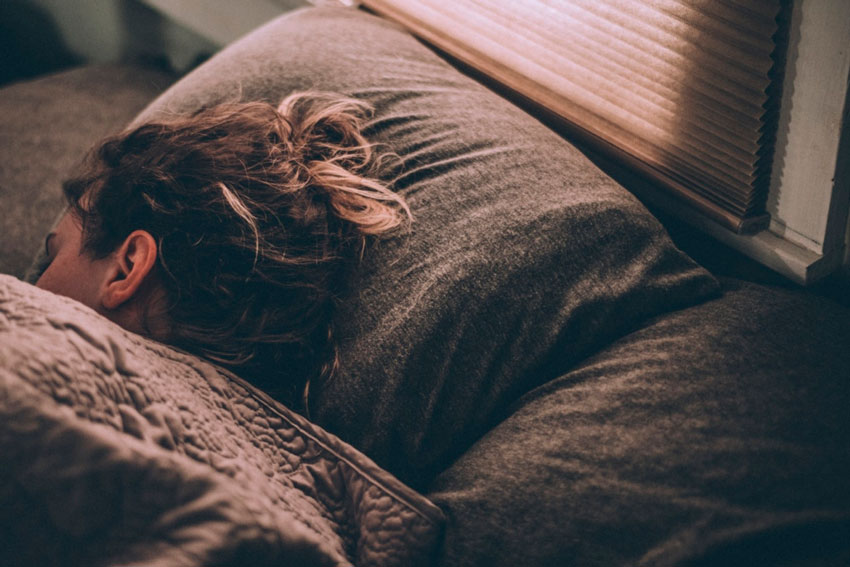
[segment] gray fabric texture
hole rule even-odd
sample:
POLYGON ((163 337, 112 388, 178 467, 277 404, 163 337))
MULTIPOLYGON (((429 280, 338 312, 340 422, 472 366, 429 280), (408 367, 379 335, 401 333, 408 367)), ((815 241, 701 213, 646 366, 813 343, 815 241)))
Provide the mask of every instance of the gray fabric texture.
POLYGON ((430 565, 440 533, 442 515, 432 504, 378 467, 362 454, 230 374, 199 359, 126 331, 83 305, 0 274, 0 455, 0 565, 145 565, 158 566, 257 565, 388 566, 430 565))
POLYGON ((310 89, 340 92, 369 102, 376 108, 366 135, 400 157, 400 163, 388 173, 411 206, 415 220, 409 233, 380 243, 368 251, 352 296, 345 301, 338 319, 341 342, 341 371, 332 382, 313 389, 311 416, 414 486, 422 486, 493 424, 508 404, 530 389, 558 375, 606 343, 632 329, 651 316, 705 300, 717 291, 717 281, 674 247, 661 226, 638 201, 590 163, 580 152, 521 110, 459 72, 406 33, 387 22, 357 10, 322 8, 297 12, 269 24, 225 49, 163 94, 137 119, 136 124, 166 113, 183 112, 222 100, 259 99, 277 102, 291 91, 310 89))
POLYGON ((564 565, 837 566, 850 564, 850 382, 850 312, 826 300, 729 280, 722 298, 663 317, 619 341, 571 371, 524 396, 507 419, 492 430, 437 480, 427 495, 445 511, 448 521, 442 565, 564 565))
MULTIPOLYGON (((294 89, 336 90, 369 101, 377 108, 367 134, 399 154, 402 164, 388 173, 411 202, 416 218, 411 233, 369 249, 356 289, 340 313, 344 371, 312 400, 313 417, 420 487, 459 454, 427 491, 450 519, 440 560, 443 565, 844 565, 850 563, 848 389, 850 321, 846 312, 831 304, 754 286, 727 283, 724 298, 711 300, 718 283, 671 246, 663 231, 636 201, 536 121, 460 74, 394 26, 353 10, 318 9, 299 12, 255 32, 198 69, 142 114, 136 122, 225 99, 263 99, 275 102, 294 89)), ((194 397, 157 393, 162 376, 145 370, 92 382, 86 375, 124 364, 128 350, 155 366, 185 361, 193 387, 220 383, 212 366, 146 341, 123 343, 124 331, 91 331, 86 314, 42 329, 83 349, 57 361, 55 380, 44 381, 37 361, 52 352, 38 336, 22 342, 31 378, 0 370, 4 464, 31 465, 49 481, 21 490, 22 481, 0 492, 7 516, 0 542, 27 540, 18 564, 84 558, 76 537, 90 528, 74 504, 100 492, 99 519, 127 513, 127 523, 114 522, 118 543, 108 549, 167 557, 167 564, 190 564, 207 554, 242 564, 289 559, 300 565, 368 553, 372 546, 352 544, 356 531, 306 531, 261 477, 231 466, 237 453, 266 472, 280 453, 265 444, 282 421, 255 419, 262 408, 278 407, 257 392, 231 407, 239 423, 223 430, 205 423, 184 454, 167 448, 171 425, 196 418, 168 405, 194 397), (106 476, 92 477, 86 467, 69 476, 63 459, 70 439, 88 455, 110 455, 106 476), (178 549, 153 545, 149 533, 131 528, 162 516, 160 529, 203 553, 183 556, 178 549), (42 428, 13 427, 34 414, 42 428), (149 474, 132 476, 141 460, 149 474), (96 416, 83 407, 112 408, 96 416)), ((25 132, 29 122, 5 115, 1 176, 2 206, 45 217, 3 244, 2 269, 7 270, 10 246, 23 245, 15 265, 22 266, 61 206, 58 181, 100 133, 83 132, 98 123, 112 81, 134 83, 134 73, 80 70, 77 79, 54 91, 48 86, 13 107, 61 117, 25 132), (23 140, 58 140, 58 148, 26 154, 14 144, 18 125, 23 140), (68 101, 92 88, 99 89, 90 103, 68 101), (50 194, 29 190, 42 172, 50 194), (25 179, 11 193, 6 179, 25 179)), ((295 502, 339 493, 363 495, 347 473, 302 468, 295 502)), ((16 319, 63 313, 70 303, 41 298, 13 311, 16 319)), ((320 434, 330 448, 359 463, 340 440, 320 434)), ((283 408, 296 432, 318 430, 283 408)), ((234 377, 226 389, 242 395, 253 390, 234 377)), ((396 485, 374 468, 378 485, 396 485)), ((428 548, 431 531, 418 544, 428 548)))
POLYGON ((0 216, 0 272, 23 278, 37 252, 43 248, 44 237, 64 207, 61 191, 61 182, 78 163, 90 147, 100 139, 121 129, 152 99, 175 80, 171 75, 144 67, 121 65, 95 65, 70 70, 0 88, 0 216))

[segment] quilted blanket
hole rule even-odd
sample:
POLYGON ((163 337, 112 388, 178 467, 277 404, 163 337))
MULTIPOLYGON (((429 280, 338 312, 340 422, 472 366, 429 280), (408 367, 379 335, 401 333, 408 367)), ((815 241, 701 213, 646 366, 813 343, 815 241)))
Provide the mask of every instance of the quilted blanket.
POLYGON ((443 518, 439 509, 351 447, 263 394, 232 374, 195 357, 129 333, 80 304, 0 274, 0 455, 0 565, 97 565, 413 565, 430 563, 439 537, 443 518))

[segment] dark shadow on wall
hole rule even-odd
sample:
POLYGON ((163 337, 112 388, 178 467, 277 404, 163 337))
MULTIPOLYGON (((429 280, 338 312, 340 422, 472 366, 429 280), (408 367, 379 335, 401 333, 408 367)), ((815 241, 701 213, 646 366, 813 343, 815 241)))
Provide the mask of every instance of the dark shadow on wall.
MULTIPOLYGON (((88 59, 68 47, 83 41, 88 41, 88 53, 98 53, 99 60, 108 57, 116 62, 136 64, 171 72, 187 72, 209 57, 218 47, 190 30, 167 20, 160 12, 140 2, 133 0, 103 0, 117 16, 117 21, 107 23, 107 29, 97 29, 93 35, 77 39, 76 43, 63 35, 63 31, 56 23, 56 15, 34 2, 23 0, 0 0, 0 85, 27 79, 86 63, 88 59), (99 45, 105 45, 108 51, 104 53, 99 50, 99 45), (116 35, 119 46, 115 50, 116 35), (178 69, 173 66, 176 61, 178 69)), ((88 2, 86 9, 91 10, 100 4, 88 2)))
POLYGON ((175 23, 170 24, 180 29, 180 34, 170 37, 166 27, 168 23, 161 13, 146 5, 137 1, 121 0, 118 4, 120 23, 123 33, 123 42, 121 60, 154 67, 172 73, 183 74, 202 63, 218 50, 217 46, 188 29, 175 23), (176 56, 178 60, 169 59, 169 44, 179 44, 171 55, 176 56))
POLYGON ((79 64, 82 60, 67 49, 59 31, 49 14, 39 7, 24 1, 14 0, 6 0, 0 3, 0 85, 32 77, 79 64))
MULTIPOLYGON (((801 3, 784 0, 781 4, 780 14, 777 19, 779 28, 774 38, 778 46, 774 54, 775 66, 771 74, 773 82, 769 95, 775 98, 776 104, 769 111, 768 120, 772 121, 772 130, 766 134, 773 135, 769 140, 771 172, 781 173, 785 167, 790 119, 797 68, 800 38, 800 25, 791 26, 792 21, 801 21, 801 3)), ((780 179, 770 179, 770 190, 768 194, 766 206, 768 211, 775 215, 782 197, 780 179)), ((784 224, 784 219, 777 219, 784 224)))

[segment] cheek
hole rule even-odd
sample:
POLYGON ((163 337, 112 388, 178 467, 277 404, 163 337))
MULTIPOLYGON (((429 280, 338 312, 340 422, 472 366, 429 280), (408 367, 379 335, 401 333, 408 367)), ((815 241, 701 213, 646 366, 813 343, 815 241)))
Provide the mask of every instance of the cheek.
POLYGON ((39 278, 35 285, 40 288, 55 293, 62 294, 63 282, 62 274, 63 272, 62 267, 63 261, 61 257, 56 257, 49 265, 39 278))
POLYGON ((99 307, 98 280, 98 274, 93 265, 82 257, 72 254, 59 254, 48 267, 36 283, 37 287, 71 298, 95 309, 99 307))

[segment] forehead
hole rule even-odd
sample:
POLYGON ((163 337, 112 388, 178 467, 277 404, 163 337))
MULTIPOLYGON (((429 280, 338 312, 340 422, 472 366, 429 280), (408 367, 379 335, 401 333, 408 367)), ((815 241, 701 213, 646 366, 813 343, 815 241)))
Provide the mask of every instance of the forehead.
POLYGON ((49 246, 52 241, 56 241, 60 244, 64 244, 81 240, 82 229, 80 220, 68 210, 54 228, 46 237, 46 242, 49 246))
POLYGON ((62 217, 54 230, 57 234, 66 235, 80 234, 82 229, 80 219, 70 211, 67 211, 62 217))

